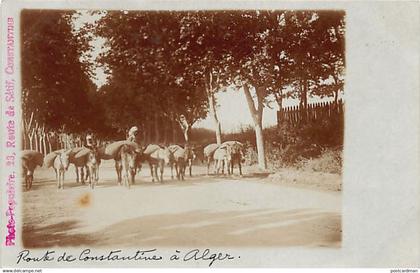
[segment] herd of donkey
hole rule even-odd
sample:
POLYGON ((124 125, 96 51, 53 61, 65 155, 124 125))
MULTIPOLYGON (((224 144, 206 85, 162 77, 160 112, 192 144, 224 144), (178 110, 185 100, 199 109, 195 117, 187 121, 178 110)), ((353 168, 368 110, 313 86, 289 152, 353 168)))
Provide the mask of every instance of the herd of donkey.
MULTIPOLYGON (((52 167, 55 171, 58 189, 64 189, 64 179, 66 171, 68 171, 70 164, 74 165, 76 173, 76 182, 84 184, 88 182, 89 186, 93 189, 99 181, 99 168, 102 160, 114 160, 118 185, 123 185, 129 188, 135 181, 135 176, 141 169, 142 163, 148 163, 150 170, 152 182, 158 181, 163 182, 163 174, 165 165, 170 166, 171 170, 171 178, 174 179, 174 168, 177 180, 184 180, 186 169, 188 168, 190 177, 192 174, 192 165, 197 153, 195 148, 187 144, 183 147, 179 145, 164 146, 155 144, 150 144, 145 147, 140 147, 137 143, 127 140, 121 140, 103 146, 79 147, 54 151, 45 156, 37 151, 29 150, 22 151, 21 156, 23 170, 22 174, 25 181, 25 186, 27 190, 31 189, 33 180, 33 175, 37 166, 49 168, 52 167)), ((207 174, 210 174, 210 165, 214 162, 214 174, 224 174, 225 167, 228 174, 233 174, 233 169, 236 164, 239 169, 239 173, 242 177, 242 169, 241 165, 244 161, 244 145, 237 141, 228 141, 219 145, 215 143, 205 146, 203 150, 203 156, 202 161, 207 162, 207 174)))

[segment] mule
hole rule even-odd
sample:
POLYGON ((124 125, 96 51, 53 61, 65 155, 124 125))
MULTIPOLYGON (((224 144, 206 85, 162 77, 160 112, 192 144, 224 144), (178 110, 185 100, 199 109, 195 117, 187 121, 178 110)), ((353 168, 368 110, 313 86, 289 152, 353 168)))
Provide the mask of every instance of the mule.
POLYGON ((74 165, 75 169, 76 177, 76 181, 77 183, 81 182, 83 185, 88 178, 88 172, 86 164, 87 160, 85 156, 81 157, 76 157, 79 153, 79 152, 83 151, 86 152, 87 148, 81 147, 75 147, 67 151, 69 155, 69 162, 74 165), (86 177, 85 175, 86 172, 86 177))
POLYGON ((65 173, 67 171, 70 164, 69 157, 69 153, 68 151, 64 151, 57 155, 54 160, 53 165, 56 175, 57 185, 58 189, 64 189, 64 185, 65 173))
POLYGON ((171 170, 171 179, 174 179, 174 172, 173 170, 175 169, 177 178, 179 181, 179 169, 182 164, 184 164, 184 155, 185 151, 181 146, 177 145, 171 145, 167 148, 169 149, 173 156, 170 161, 169 163, 171 170))
POLYGON ((135 176, 137 169, 137 154, 135 150, 131 146, 127 145, 122 145, 119 150, 115 159, 115 167, 117 172, 118 182, 119 186, 123 183, 126 187, 130 188, 131 184, 134 184, 135 176))
MULTIPOLYGON (((210 173, 210 165, 214 160, 214 155, 215 151, 219 148, 219 145, 215 143, 211 144, 210 144, 205 147, 204 146, 203 153, 205 162, 206 160, 207 166, 207 175, 211 174, 210 173)), ((216 172, 216 168, 215 167, 214 172, 216 172)))
POLYGON ((101 158, 99 150, 97 148, 93 147, 87 156, 87 162, 86 164, 87 168, 89 185, 90 185, 92 189, 93 189, 96 184, 98 183, 99 179, 99 167, 101 163, 101 158))
POLYGON ((236 163, 238 166, 240 176, 242 176, 242 168, 241 164, 245 161, 244 157, 243 146, 238 142, 236 142, 229 145, 227 145, 227 160, 228 166, 227 164, 228 172, 229 174, 233 174, 233 170, 236 163))
POLYGON ((24 176, 25 186, 26 190, 30 190, 32 186, 33 180, 33 175, 35 170, 37 166, 42 166, 43 164, 43 156, 41 153, 31 150, 25 150, 21 152, 22 175, 24 176))
POLYGON ((176 171, 176 176, 178 180, 184 180, 186 168, 189 163, 195 156, 191 148, 187 146, 184 148, 178 145, 172 145, 167 148, 172 152, 173 156, 173 159, 170 164, 171 168, 171 178, 174 179, 173 172, 174 167, 176 171))
POLYGON ((152 181, 154 183, 155 179, 159 182, 163 183, 163 178, 164 166, 169 164, 174 161, 173 153, 166 147, 162 147, 158 145, 154 144, 149 144, 143 152, 142 157, 143 161, 148 161, 151 173, 152 181), (160 172, 160 176, 158 176, 158 168, 160 172))
POLYGON ((189 172, 189 176, 192 177, 192 168, 193 162, 196 158, 196 154, 193 147, 187 144, 185 146, 185 153, 186 165, 188 166, 189 172))
POLYGON ((221 173, 224 174, 224 166, 225 168, 225 165, 228 170, 229 162, 229 158, 228 154, 227 147, 220 147, 216 149, 213 154, 214 166, 214 170, 215 174, 219 174, 221 169, 221 173))

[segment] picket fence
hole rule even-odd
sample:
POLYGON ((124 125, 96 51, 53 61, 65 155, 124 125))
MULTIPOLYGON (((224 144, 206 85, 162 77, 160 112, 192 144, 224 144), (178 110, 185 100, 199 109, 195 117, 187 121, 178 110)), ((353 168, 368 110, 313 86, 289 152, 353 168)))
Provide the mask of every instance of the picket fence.
POLYGON ((321 120, 330 119, 342 118, 344 115, 344 101, 340 99, 337 103, 333 102, 323 102, 308 104, 307 108, 301 108, 298 106, 291 106, 283 108, 282 110, 277 112, 277 124, 280 125, 286 123, 293 125, 297 125, 303 122, 316 122, 321 120))

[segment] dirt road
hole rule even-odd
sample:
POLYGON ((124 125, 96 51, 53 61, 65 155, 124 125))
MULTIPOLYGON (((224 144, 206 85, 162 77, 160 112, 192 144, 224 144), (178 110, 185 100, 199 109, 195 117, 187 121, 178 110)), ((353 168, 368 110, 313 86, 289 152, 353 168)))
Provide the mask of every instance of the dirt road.
POLYGON ((26 248, 58 246, 101 246, 105 247, 120 246, 132 247, 161 246, 205 247, 214 246, 238 247, 271 246, 316 246, 339 247, 341 242, 341 194, 337 192, 327 192, 291 187, 271 182, 260 175, 246 175, 242 178, 206 176, 204 167, 194 167, 194 176, 183 181, 170 180, 170 170, 165 170, 166 181, 162 184, 151 182, 148 166, 144 168, 137 177, 136 184, 129 189, 117 185, 112 161, 106 161, 101 165, 99 186, 92 191, 87 185, 76 184, 73 165, 66 174, 65 186, 64 190, 57 190, 52 169, 37 169, 32 190, 23 193, 24 206, 23 211, 24 216, 23 239, 26 248))

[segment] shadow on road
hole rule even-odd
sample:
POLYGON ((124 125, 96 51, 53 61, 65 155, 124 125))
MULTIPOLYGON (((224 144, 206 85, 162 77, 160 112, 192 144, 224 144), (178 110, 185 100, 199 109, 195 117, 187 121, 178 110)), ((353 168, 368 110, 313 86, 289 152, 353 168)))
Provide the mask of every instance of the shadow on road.
POLYGON ((320 246, 333 247, 340 247, 341 237, 341 216, 336 213, 307 209, 299 209, 283 211, 275 210, 259 210, 212 212, 203 210, 197 210, 180 213, 145 216, 122 221, 111 225, 103 229, 90 233, 77 233, 79 227, 75 221, 69 221, 44 227, 24 226, 23 231, 23 243, 26 248, 48 247, 53 246, 105 246, 112 247, 116 246, 147 247, 169 246, 184 247, 209 247, 213 246, 226 247, 277 247, 300 246, 316 247, 320 246))
POLYGON ((73 246, 90 245, 95 243, 95 239, 89 234, 80 234, 72 235, 68 234, 69 231, 74 229, 78 227, 77 222, 75 221, 67 221, 47 226, 42 228, 31 225, 23 225, 22 238, 24 248, 43 248, 55 246, 73 246))

